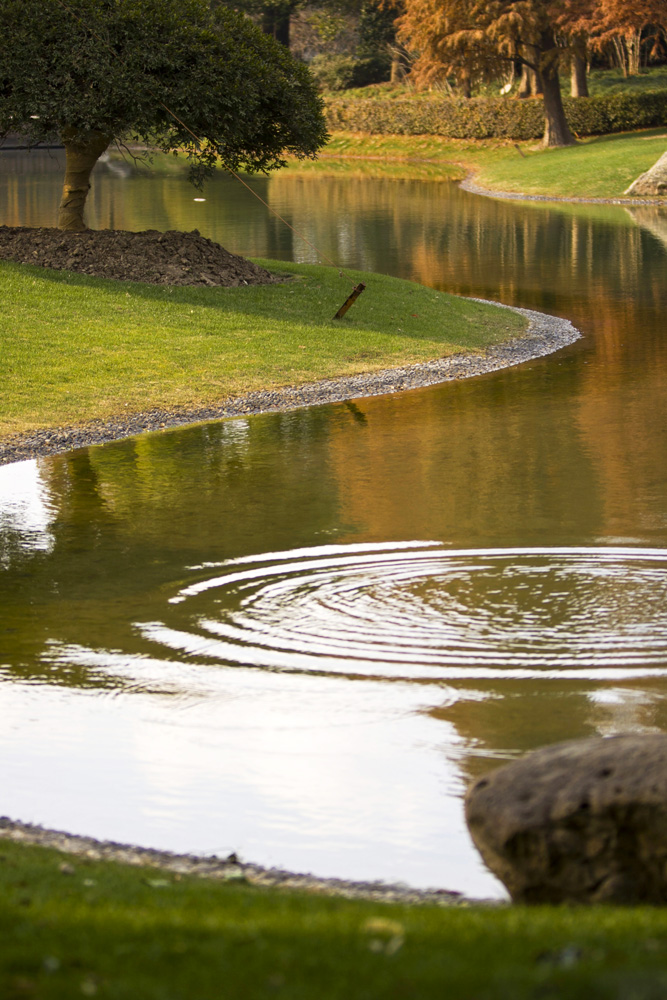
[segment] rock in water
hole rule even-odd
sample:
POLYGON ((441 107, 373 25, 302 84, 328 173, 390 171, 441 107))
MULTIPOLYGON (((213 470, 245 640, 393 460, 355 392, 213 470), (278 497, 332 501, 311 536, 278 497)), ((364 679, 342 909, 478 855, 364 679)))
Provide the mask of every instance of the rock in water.
POLYGON ((577 740, 540 749, 475 781, 466 795, 466 819, 474 842, 491 871, 503 881, 516 903, 667 903, 667 736, 648 734, 577 740))
POLYGON ((623 194, 627 195, 646 196, 663 196, 667 195, 667 152, 665 152, 653 166, 646 172, 640 175, 623 194))

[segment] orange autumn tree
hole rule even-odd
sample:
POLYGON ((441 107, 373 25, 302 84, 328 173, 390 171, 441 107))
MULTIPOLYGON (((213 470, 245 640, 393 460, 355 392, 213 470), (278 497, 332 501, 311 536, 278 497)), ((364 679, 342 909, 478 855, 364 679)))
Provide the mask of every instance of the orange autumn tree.
POLYGON ((536 73, 543 93, 545 120, 544 144, 548 146, 567 146, 575 142, 564 115, 559 78, 559 66, 570 57, 570 37, 575 29, 575 22, 586 14, 595 0, 578 0, 405 0, 405 11, 398 21, 398 37, 407 48, 416 54, 412 77, 419 87, 453 73, 460 78, 466 72, 473 81, 499 74, 502 67, 512 64, 526 66, 536 73))
POLYGON ((562 6, 560 12, 556 11, 554 22, 562 45, 566 44, 569 54, 571 77, 571 88, 570 92, 572 97, 589 97, 587 74, 589 57, 591 49, 590 36, 596 11, 599 6, 598 0, 568 0, 562 6))
POLYGON ((600 52, 611 51, 625 76, 635 75, 639 72, 642 43, 649 45, 649 56, 656 54, 667 29, 667 0, 617 0, 570 0, 568 8, 561 16, 561 20, 567 31, 587 36, 589 48, 600 52))
POLYGON ((417 55, 411 66, 410 80, 419 88, 427 88, 453 77, 464 96, 469 97, 472 84, 483 80, 494 79, 497 75, 497 66, 494 61, 495 49, 479 35, 475 45, 459 44, 458 37, 452 45, 443 41, 471 27, 470 4, 465 0, 450 0, 446 3, 439 3, 435 0, 384 0, 384 5, 396 11, 397 40, 410 52, 417 55))

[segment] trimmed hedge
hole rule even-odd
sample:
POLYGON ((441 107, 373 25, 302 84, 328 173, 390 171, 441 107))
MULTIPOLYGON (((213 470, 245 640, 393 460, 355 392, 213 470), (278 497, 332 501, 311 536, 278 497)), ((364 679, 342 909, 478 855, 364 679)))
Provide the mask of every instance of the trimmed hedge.
MULTIPOLYGON (((335 97, 326 99, 327 124, 330 131, 349 131, 373 134, 423 134, 465 139, 485 139, 494 138, 526 140, 542 137, 545 125, 542 99, 478 98, 468 100, 427 97, 420 99, 348 99, 335 97)), ((667 125, 667 91, 615 94, 583 98, 563 98, 566 116, 571 129, 577 135, 592 135, 635 130, 667 125)))

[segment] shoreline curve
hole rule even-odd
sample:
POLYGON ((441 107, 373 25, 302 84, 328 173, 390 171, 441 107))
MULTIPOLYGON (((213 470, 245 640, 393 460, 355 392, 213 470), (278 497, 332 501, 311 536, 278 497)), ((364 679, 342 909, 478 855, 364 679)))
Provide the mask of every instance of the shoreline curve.
POLYGON ((377 902, 448 907, 479 905, 488 906, 504 905, 502 900, 469 898, 459 892, 442 889, 417 889, 403 883, 369 882, 321 877, 265 867, 239 859, 235 853, 223 858, 214 855, 202 856, 159 850, 72 834, 0 817, 0 839, 54 849, 62 853, 94 860, 110 861, 132 866, 154 868, 180 875, 188 875, 225 882, 245 883, 262 888, 280 889, 377 902))
POLYGON ((486 188, 476 183, 473 174, 468 174, 464 179, 458 182, 460 188, 469 193, 497 199, 547 203, 616 205, 620 207, 631 206, 667 206, 667 200, 663 197, 628 197, 622 196, 606 198, 575 196, 566 197, 553 195, 530 194, 519 192, 510 192, 486 188))
MULTIPOLYGON (((141 433, 230 417, 282 411, 420 388, 489 373, 549 355, 579 340, 582 335, 568 320, 543 313, 495 303, 490 303, 519 313, 529 319, 526 335, 488 349, 484 354, 460 354, 410 366, 276 390, 259 391, 208 407, 181 413, 153 411, 120 421, 98 421, 82 427, 46 430, 0 442, 0 464, 56 454, 93 444, 108 443, 141 433)), ((0 839, 53 848, 63 853, 227 881, 243 881, 261 887, 313 892, 325 895, 387 903, 449 907, 478 905, 491 906, 503 905, 502 900, 473 898, 445 888, 418 889, 402 883, 368 882, 301 874, 242 861, 234 854, 226 858, 182 854, 97 839, 0 817, 0 839)))
POLYGON ((415 389, 490 373, 549 355, 581 338, 581 334, 568 320, 548 314, 481 299, 471 299, 515 311, 528 319, 527 331, 523 336, 489 348, 483 354, 458 354, 413 365, 281 388, 255 391, 243 396, 220 400, 220 403, 182 411, 157 409, 124 417, 95 420, 83 425, 43 429, 19 435, 12 435, 0 441, 0 465, 53 455, 93 445, 109 443, 152 431, 161 431, 188 425, 229 418, 287 411, 315 405, 322 405, 415 389))

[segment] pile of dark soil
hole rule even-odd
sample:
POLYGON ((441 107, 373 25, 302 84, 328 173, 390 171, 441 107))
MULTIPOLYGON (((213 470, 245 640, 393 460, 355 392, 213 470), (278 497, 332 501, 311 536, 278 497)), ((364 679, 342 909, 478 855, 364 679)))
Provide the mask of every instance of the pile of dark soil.
POLYGON ((269 272, 244 258, 230 253, 217 243, 201 236, 197 230, 187 233, 175 231, 161 232, 150 230, 139 232, 109 230, 72 232, 49 228, 0 227, 0 258, 60 270, 74 271, 97 277, 165 285, 187 285, 231 287, 272 283, 277 280, 269 272))

